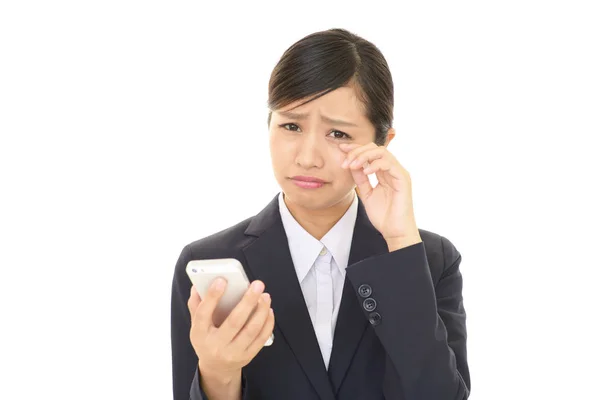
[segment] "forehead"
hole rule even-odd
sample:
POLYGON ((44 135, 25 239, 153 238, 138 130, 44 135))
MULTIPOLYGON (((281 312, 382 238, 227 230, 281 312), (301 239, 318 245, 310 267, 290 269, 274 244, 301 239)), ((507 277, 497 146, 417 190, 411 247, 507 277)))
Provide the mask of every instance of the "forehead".
POLYGON ((332 118, 339 119, 354 123, 360 126, 368 126, 370 123, 366 116, 365 107, 357 96, 354 88, 348 87, 341 87, 305 104, 299 105, 309 99, 304 99, 291 103, 280 109, 274 111, 276 115, 280 112, 292 111, 296 113, 321 115, 332 118))

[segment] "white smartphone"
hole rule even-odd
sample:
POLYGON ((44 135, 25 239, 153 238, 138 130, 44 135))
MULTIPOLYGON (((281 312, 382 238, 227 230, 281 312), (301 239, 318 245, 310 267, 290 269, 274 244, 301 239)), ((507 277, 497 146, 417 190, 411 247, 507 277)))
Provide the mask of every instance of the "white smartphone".
MULTIPOLYGON (((227 282, 227 284, 225 292, 219 301, 213 315, 213 322, 217 327, 221 325, 233 309, 243 297, 249 287, 250 283, 241 263, 237 259, 229 258, 224 259, 193 260, 189 261, 186 267, 186 272, 201 298, 205 298, 212 283, 218 277, 224 278, 227 282)), ((273 343, 274 337, 273 332, 264 346, 269 346, 273 343)))

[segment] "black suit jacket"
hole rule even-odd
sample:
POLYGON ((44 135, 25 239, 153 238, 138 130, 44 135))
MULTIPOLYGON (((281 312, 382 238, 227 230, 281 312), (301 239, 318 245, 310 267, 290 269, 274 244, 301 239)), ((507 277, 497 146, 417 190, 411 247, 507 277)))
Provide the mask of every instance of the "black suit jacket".
POLYGON ((343 294, 335 330, 329 370, 325 368, 316 337, 293 264, 276 197, 259 214, 225 230, 184 246, 176 265, 172 287, 172 311, 171 322, 173 389, 175 400, 198 400, 207 398, 199 386, 198 360, 189 340, 190 317, 187 305, 191 284, 184 270, 188 262, 193 259, 236 258, 242 263, 250 280, 262 280, 271 296, 275 316, 274 343, 269 347, 264 347, 243 370, 243 400, 332 400, 336 399, 349 400, 456 400, 468 398, 470 387, 466 342, 466 316, 462 298, 461 255, 449 240, 437 234, 419 229, 423 242, 390 253, 385 240, 369 221, 362 202, 359 203, 343 294))

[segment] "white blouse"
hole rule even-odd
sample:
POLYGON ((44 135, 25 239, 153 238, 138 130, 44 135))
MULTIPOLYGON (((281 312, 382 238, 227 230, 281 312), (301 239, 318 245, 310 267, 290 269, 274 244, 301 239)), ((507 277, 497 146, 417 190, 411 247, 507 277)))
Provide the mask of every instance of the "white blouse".
POLYGON ((294 218, 285 204, 282 191, 279 195, 279 208, 283 224, 287 237, 291 255, 322 355, 326 369, 328 368, 333 342, 333 336, 342 295, 345 277, 345 271, 348 264, 350 249, 358 207, 358 199, 356 194, 350 207, 342 217, 320 241, 309 234, 294 218))

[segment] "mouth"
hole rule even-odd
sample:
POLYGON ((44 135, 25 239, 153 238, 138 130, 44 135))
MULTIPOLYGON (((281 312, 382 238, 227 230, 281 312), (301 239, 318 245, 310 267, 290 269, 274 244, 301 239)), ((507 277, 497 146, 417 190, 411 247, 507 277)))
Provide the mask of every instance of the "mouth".
POLYGON ((325 183, 325 181, 321 179, 315 177, 307 176, 295 176, 290 179, 305 182, 325 183))
POLYGON ((323 180, 315 177, 307 176, 295 176, 290 178, 293 183, 302 188, 311 189, 315 189, 321 187, 327 182, 323 180))

